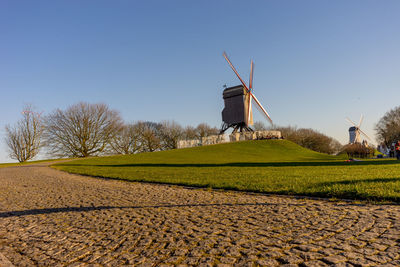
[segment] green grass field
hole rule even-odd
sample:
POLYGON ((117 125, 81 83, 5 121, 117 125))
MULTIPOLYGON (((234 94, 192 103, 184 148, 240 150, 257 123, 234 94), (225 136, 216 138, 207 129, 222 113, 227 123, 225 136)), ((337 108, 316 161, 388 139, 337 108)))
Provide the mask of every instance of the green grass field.
POLYGON ((336 157, 311 151, 285 140, 266 140, 264 141, 248 141, 201 147, 123 156, 101 157, 55 164, 54 168, 74 173, 95 176, 140 181, 239 190, 277 194, 302 195, 335 198, 358 199, 376 201, 389 201, 400 202, 400 162, 393 160, 366 160, 358 162, 345 162, 345 156, 336 157))

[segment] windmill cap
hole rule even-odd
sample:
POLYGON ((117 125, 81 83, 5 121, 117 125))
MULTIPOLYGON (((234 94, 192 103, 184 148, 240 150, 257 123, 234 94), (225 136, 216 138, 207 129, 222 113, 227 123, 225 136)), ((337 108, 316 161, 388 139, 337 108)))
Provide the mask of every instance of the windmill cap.
POLYGON ((235 86, 227 88, 223 91, 223 97, 224 99, 240 95, 244 95, 244 93, 243 86, 241 85, 237 85, 239 86, 235 86))

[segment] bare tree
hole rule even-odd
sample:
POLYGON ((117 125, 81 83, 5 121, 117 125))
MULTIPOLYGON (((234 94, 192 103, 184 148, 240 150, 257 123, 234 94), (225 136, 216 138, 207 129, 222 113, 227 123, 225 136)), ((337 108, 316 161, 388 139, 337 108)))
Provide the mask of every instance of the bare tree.
POLYGON ((5 140, 9 150, 9 154, 12 159, 16 159, 20 162, 24 162, 33 158, 38 154, 41 144, 41 138, 43 130, 42 122, 40 118, 40 114, 34 112, 31 106, 27 106, 22 113, 24 118, 17 122, 15 126, 11 126, 7 125, 5 128, 6 134, 5 140))
POLYGON ((162 148, 167 150, 170 149, 176 149, 177 147, 178 140, 182 139, 184 135, 184 131, 181 125, 174 121, 165 121, 161 122, 160 132, 160 136, 162 145, 162 148))
POLYGON ((260 121, 256 121, 256 123, 255 121, 252 128, 256 131, 264 131, 268 130, 268 128, 265 123, 264 123, 260 121))
POLYGON ((124 125, 121 129, 111 141, 110 143, 112 152, 119 154, 133 154, 141 151, 141 142, 140 137, 141 139, 138 122, 134 124, 132 124, 124 125))
POLYGON ((319 132, 312 129, 306 129, 302 128, 298 129, 295 127, 287 126, 289 127, 277 127, 273 129, 279 130, 284 138, 306 148, 319 152, 329 154, 335 154, 339 152, 342 148, 340 142, 333 138, 325 135, 319 132))
POLYGON ((210 126, 206 123, 200 123, 196 128, 196 130, 197 138, 208 137, 206 136, 214 135, 218 135, 219 131, 216 127, 212 127, 210 126))
POLYGON ((382 143, 384 143, 387 147, 391 147, 392 143, 396 142, 396 141, 400 140, 400 106, 394 108, 387 112, 385 114, 379 121, 376 125, 375 129, 377 136, 377 140, 382 143))
POLYGON ((51 154, 59 156, 85 157, 102 153, 120 130, 122 126, 122 121, 117 111, 111 110, 104 104, 91 104, 82 102, 71 106, 64 111, 59 109, 55 110, 52 114, 48 115, 45 122, 46 128, 45 140, 51 154))
POLYGON ((185 126, 183 137, 184 138, 188 140, 195 139, 197 138, 197 134, 196 129, 192 126, 187 126, 186 128, 185 126))
POLYGON ((138 122, 138 129, 140 137, 141 148, 141 152, 153 152, 161 149, 161 143, 160 132, 161 124, 153 122, 147 122, 149 121, 145 122, 138 122))

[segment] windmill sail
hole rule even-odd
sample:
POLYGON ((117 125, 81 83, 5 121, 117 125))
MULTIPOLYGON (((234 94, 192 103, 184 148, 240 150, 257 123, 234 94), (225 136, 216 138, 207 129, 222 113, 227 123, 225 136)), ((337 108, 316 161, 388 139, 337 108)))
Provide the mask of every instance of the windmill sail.
POLYGON ((255 96, 254 94, 251 94, 253 99, 256 103, 257 104, 260 111, 266 118, 272 125, 273 123, 273 122, 268 113, 261 104, 255 96))
POLYGON ((363 131, 360 129, 359 128, 360 133, 364 135, 366 138, 372 142, 373 142, 371 138, 363 131))
MULTIPOLYGON (((247 125, 253 125, 253 121, 252 104, 252 97, 250 93, 247 93, 249 94, 246 94, 247 99, 245 99, 245 103, 247 103, 247 121, 247 125)), ((251 62, 250 74, 249 85, 249 92, 251 92, 252 88, 253 80, 253 75, 254 65, 252 60, 251 62)))
POLYGON ((346 120, 351 123, 354 127, 357 127, 357 125, 351 120, 347 117, 346 116, 346 120))
POLYGON ((247 125, 253 125, 253 119, 252 108, 251 99, 252 97, 250 93, 246 93, 244 96, 245 109, 245 113, 246 121, 247 125))
POLYGON ((241 82, 243 86, 244 86, 247 91, 249 91, 249 89, 243 80, 240 76, 231 62, 228 57, 225 51, 223 54, 223 55, 226 60, 234 72, 241 82))
POLYGON ((360 120, 358 126, 358 128, 360 128, 363 120, 363 115, 361 114, 360 120))

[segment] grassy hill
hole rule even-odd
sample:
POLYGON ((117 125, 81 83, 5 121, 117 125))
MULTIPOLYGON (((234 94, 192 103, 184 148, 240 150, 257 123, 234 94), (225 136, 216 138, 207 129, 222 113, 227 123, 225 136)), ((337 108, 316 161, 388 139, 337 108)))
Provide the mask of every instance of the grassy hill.
POLYGON ((216 164, 238 162, 281 162, 304 161, 338 160, 335 156, 315 152, 304 148, 292 142, 284 140, 266 140, 262 141, 250 141, 229 143, 199 147, 172 150, 149 153, 144 153, 132 155, 125 155, 87 159, 79 162, 83 164, 91 163, 96 164, 109 164, 114 165, 117 161, 119 164, 146 163, 150 163, 154 164, 159 163, 166 164, 170 163, 177 164, 193 163, 197 164, 208 163, 216 164))
POLYGON ((283 140, 264 140, 262 141, 249 141, 175 150, 123 156, 117 156, 93 158, 56 164, 55 168, 74 173, 95 176, 139 181, 178 184, 194 186, 240 190, 269 193, 360 199, 400 201, 400 163, 395 160, 369 160, 358 162, 345 162, 345 158, 318 153, 301 147, 289 141, 283 140))

